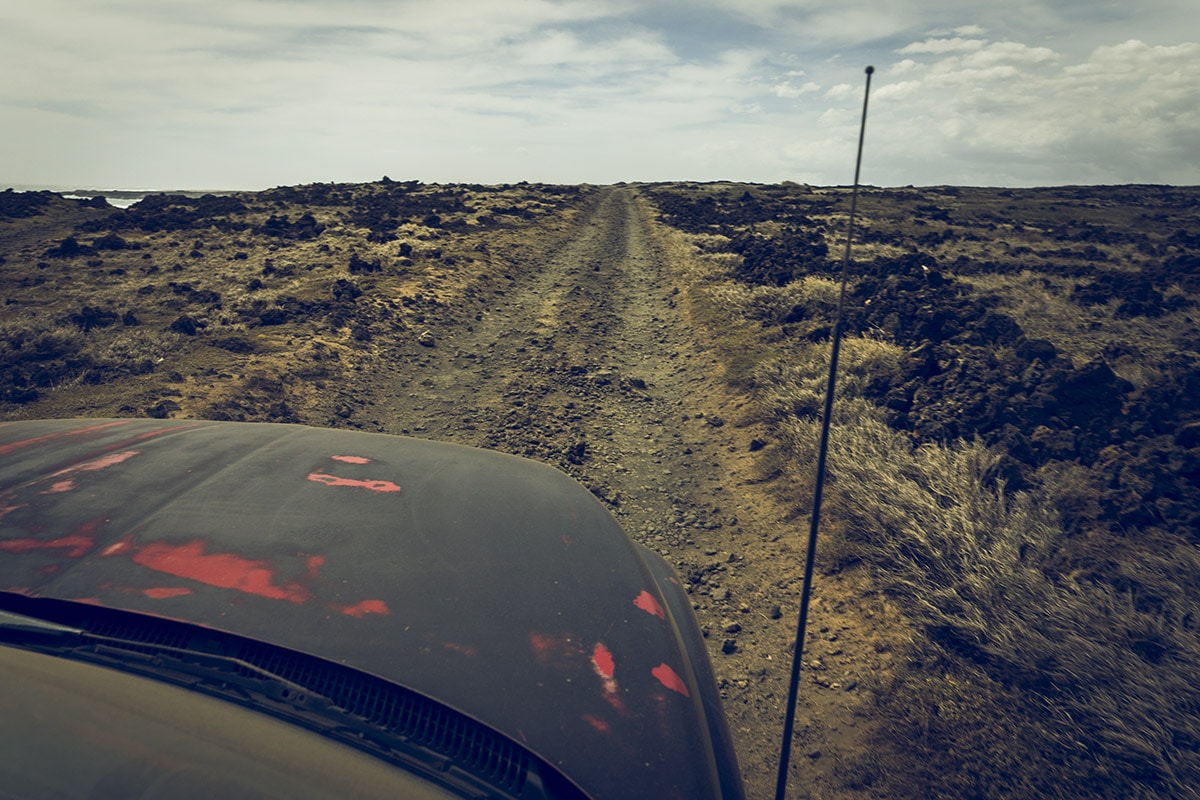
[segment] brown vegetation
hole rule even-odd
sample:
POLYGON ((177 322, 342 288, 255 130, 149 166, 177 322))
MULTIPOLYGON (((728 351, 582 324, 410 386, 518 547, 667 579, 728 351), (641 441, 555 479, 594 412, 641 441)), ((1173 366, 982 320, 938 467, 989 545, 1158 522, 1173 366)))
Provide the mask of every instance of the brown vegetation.
MULTIPOLYGON (((835 571, 863 563, 924 634, 912 647, 907 665, 876 697, 885 724, 876 735, 872 785, 887 797, 1181 797, 1200 785, 1200 693, 1192 678, 1200 664, 1200 625, 1193 590, 1200 582, 1200 392, 1200 331, 1195 322, 1198 272, 1196 191, 1162 186, 1005 191, 964 189, 865 191, 861 240, 849 274, 848 341, 834 422, 825 567, 835 571)), ((699 250, 715 255, 707 295, 724 317, 732 380, 749 391, 795 464, 813 461, 838 260, 827 255, 843 234, 847 191, 793 186, 658 186, 651 195, 669 223, 694 235, 699 250)), ((785 490, 804 508, 808 494, 800 474, 785 490)))

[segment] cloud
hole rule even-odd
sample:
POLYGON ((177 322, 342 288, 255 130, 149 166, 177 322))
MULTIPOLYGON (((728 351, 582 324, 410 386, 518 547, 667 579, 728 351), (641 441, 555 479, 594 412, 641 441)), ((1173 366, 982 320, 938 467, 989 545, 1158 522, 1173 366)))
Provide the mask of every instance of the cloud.
POLYGON ((1200 43, 1156 47, 1133 39, 1115 46, 1098 47, 1083 62, 1062 66, 1063 57, 1051 49, 1012 42, 990 42, 965 55, 946 55, 934 49, 900 48, 903 54, 929 53, 935 58, 923 62, 905 59, 894 73, 905 79, 884 83, 875 94, 876 122, 890 129, 886 141, 903 141, 908 161, 921 156, 952 171, 972 162, 1038 165, 1076 183, 1140 181, 1183 182, 1200 180, 1196 154, 1183 145, 1200 126, 1200 43))
POLYGON ((772 86, 771 91, 776 97, 788 99, 792 99, 800 97, 803 95, 819 91, 821 87, 817 83, 810 81, 804 83, 798 86, 786 81, 772 86))
POLYGON ((912 43, 896 51, 902 54, 935 53, 960 52, 970 52, 978 50, 984 46, 985 42, 980 39, 965 39, 957 37, 953 38, 933 38, 917 43, 912 43))
POLYGON ((876 65, 868 162, 878 164, 877 182, 1019 182, 1087 182, 1092 179, 1199 180, 1195 148, 1199 45, 1177 43, 1197 13, 1193 0, 1144 0, 1146 6, 1100 6, 1080 0, 1018 0, 1005 4, 940 0, 896 0, 882 8, 865 0, 155 0, 40 0, 0 5, 0 122, 10 134, 0 157, 0 180, 35 174, 115 176, 108 181, 165 184, 255 188, 276 183, 369 178, 384 173, 434 179, 588 181, 720 177, 760 180, 841 180, 855 143, 865 63, 876 65), (1162 166, 1170 158, 1184 164, 1182 172, 1162 166))

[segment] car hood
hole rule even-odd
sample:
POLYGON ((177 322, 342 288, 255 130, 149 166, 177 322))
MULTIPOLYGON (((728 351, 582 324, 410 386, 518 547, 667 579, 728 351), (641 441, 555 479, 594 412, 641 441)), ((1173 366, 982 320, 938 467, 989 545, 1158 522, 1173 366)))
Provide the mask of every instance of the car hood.
POLYGON ((613 518, 584 488, 553 468, 514 456, 418 439, 275 424, 169 420, 95 419, 0 423, 0 589, 32 596, 87 602, 206 625, 345 664, 428 695, 498 730, 554 764, 593 797, 718 797, 721 780, 708 733, 713 709, 705 707, 707 661, 695 670, 685 645, 692 619, 677 619, 690 605, 668 569, 630 541, 613 518))

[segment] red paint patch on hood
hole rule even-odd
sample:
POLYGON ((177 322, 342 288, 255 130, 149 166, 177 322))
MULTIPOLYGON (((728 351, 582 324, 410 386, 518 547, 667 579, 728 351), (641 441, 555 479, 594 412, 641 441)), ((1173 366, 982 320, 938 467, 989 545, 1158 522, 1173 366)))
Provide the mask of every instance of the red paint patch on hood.
POLYGON ((643 590, 633 601, 634 605, 640 609, 665 620, 664 610, 658 600, 646 590, 643 590))
POLYGON ((185 587, 156 587, 146 589, 142 591, 144 595, 153 599, 163 599, 194 594, 193 590, 185 587))
POLYGON ((358 464, 366 464, 371 462, 371 459, 359 456, 339 455, 334 455, 330 457, 334 460, 345 463, 358 464))
POLYGON ((11 512, 27 507, 27 504, 20 504, 12 506, 6 506, 0 507, 0 522, 11 512))
POLYGON ((133 535, 131 534, 109 545, 99 552, 99 556, 104 557, 119 555, 126 552, 132 547, 133 535))
POLYGON ((140 548, 132 557, 132 561, 150 569, 222 588, 232 589, 273 599, 287 600, 294 603, 305 603, 310 597, 309 590, 298 584, 279 586, 273 582, 274 574, 268 562, 248 559, 229 553, 205 553, 205 543, 199 539, 186 544, 178 545, 165 542, 152 542, 140 548))
POLYGON ((334 606, 337 610, 346 615, 358 618, 363 618, 370 614, 375 614, 386 615, 390 613, 389 608, 383 600, 371 599, 367 599, 351 606, 334 606))
POLYGON ((47 441, 68 436, 82 435, 102 430, 110 427, 129 424, 132 420, 119 420, 80 428, 68 431, 52 433, 0 446, 0 456, 4 456, 24 447, 40 444, 47 441))
POLYGON ((311 555, 306 558, 307 569, 307 573, 310 578, 318 578, 320 569, 326 562, 326 555, 311 555))
POLYGON ((139 450, 127 450, 100 457, 91 461, 76 464, 53 473, 49 477, 56 477, 79 471, 98 471, 121 463, 139 454, 139 450))
POLYGON ((582 714, 582 719, 600 733, 609 733, 610 727, 607 722, 593 714, 582 714))
POLYGON ((307 480, 322 483, 328 486, 337 486, 361 488, 377 492, 398 492, 402 490, 398 484, 385 480, 359 480, 341 477, 323 473, 314 472, 307 475, 307 480))
POLYGON ((592 662, 599 676, 607 681, 613 678, 615 670, 615 663, 612 655, 608 648, 602 643, 597 643, 594 649, 592 658, 592 662))
POLYGON ((534 656, 540 665, 560 669, 575 669, 582 665, 582 661, 586 656, 586 652, 582 646, 570 636, 553 636, 534 631, 529 634, 530 645, 534 656))
POLYGON ((651 670, 652 675, 665 687, 681 694, 687 697, 691 696, 684 682, 671 667, 664 663, 651 670))
POLYGON ((78 534, 73 534, 50 540, 45 540, 30 538, 21 538, 0 540, 0 551, 14 553, 24 553, 40 550, 66 549, 65 556, 71 558, 77 558, 81 557, 91 550, 95 543, 94 537, 78 534))

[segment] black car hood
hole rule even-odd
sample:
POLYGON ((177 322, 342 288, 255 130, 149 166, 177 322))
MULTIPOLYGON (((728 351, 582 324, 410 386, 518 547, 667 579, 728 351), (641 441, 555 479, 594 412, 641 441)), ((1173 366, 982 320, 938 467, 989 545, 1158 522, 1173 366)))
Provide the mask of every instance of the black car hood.
POLYGON ((589 492, 553 468, 513 456, 417 439, 274 424, 122 419, 0 423, 0 589, 32 596, 88 602, 206 625, 343 663, 433 697, 495 728, 545 758, 594 797, 718 797, 721 779, 710 739, 711 681, 706 662, 695 671, 685 645, 692 620, 675 620, 688 601, 666 567, 647 558, 589 492))

